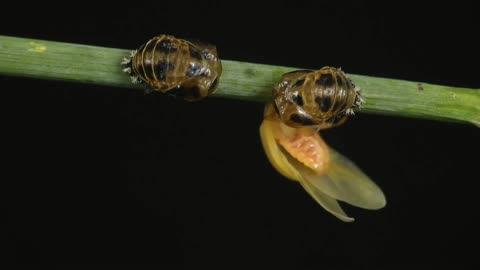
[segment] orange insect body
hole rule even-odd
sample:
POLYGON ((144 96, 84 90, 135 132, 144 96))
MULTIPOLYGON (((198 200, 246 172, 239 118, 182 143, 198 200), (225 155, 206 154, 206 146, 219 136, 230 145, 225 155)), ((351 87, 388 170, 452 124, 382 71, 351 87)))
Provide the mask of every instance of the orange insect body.
POLYGON ((318 174, 322 174, 327 170, 329 162, 329 153, 327 145, 325 143, 313 129, 308 127, 298 128, 293 128, 278 121, 276 125, 272 125, 275 130, 276 142, 280 145, 297 160, 318 174))
POLYGON ((314 171, 318 174, 324 173, 328 167, 329 159, 328 151, 326 146, 323 140, 319 140, 315 134, 307 134, 312 133, 310 128, 302 128, 293 139, 286 141, 279 141, 279 144, 283 146, 285 150, 289 153, 295 158, 314 171))
POLYGON ((385 197, 381 189, 353 163, 347 158, 328 147, 313 127, 303 127, 293 128, 284 123, 275 112, 273 104, 267 104, 263 121, 260 127, 260 134, 265 152, 273 167, 280 173, 291 180, 298 181, 311 196, 323 207, 329 212, 344 221, 349 222, 355 220, 347 216, 336 200, 343 201, 356 206, 367 209, 379 209, 385 206, 386 202, 385 197))

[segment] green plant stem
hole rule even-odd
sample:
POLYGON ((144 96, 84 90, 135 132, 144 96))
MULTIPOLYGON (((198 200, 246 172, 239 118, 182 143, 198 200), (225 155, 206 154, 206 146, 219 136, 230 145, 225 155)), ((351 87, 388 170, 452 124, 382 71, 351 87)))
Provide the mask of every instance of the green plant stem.
MULTIPOLYGON (((0 36, 0 74, 11 76, 17 76, 50 80, 55 80, 138 89, 144 89, 145 86, 132 84, 128 75, 122 72, 120 63, 122 58, 129 55, 128 50, 21 38, 4 36, 0 36)), ((361 89, 362 94, 366 101, 360 112, 429 119, 468 122, 480 126, 480 90, 436 85, 432 84, 366 76, 347 74, 361 89)), ((214 96, 226 98, 266 102, 271 98, 271 88, 278 81, 282 74, 298 68, 276 66, 223 60, 223 72, 218 89, 214 96)))

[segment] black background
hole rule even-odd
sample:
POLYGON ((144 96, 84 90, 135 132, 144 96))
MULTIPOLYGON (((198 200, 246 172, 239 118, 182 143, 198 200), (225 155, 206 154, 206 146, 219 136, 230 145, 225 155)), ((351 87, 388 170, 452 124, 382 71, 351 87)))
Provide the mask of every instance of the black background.
MULTIPOLYGON (((345 206, 345 210, 357 220, 347 225, 333 217, 316 204, 297 183, 285 180, 268 163, 259 140, 258 129, 262 119, 263 104, 213 98, 192 105, 160 94, 147 95, 133 90, 1 76, 4 146, 6 162, 2 184, 8 184, 3 205, 8 219, 6 255, 10 261, 20 263, 125 263, 231 268, 244 263, 253 266, 291 266, 295 269, 335 269, 352 266, 367 268, 405 264, 468 264, 477 261, 478 225, 478 129, 468 125, 363 114, 358 114, 341 127, 322 133, 327 143, 353 160, 383 188, 389 204, 381 211, 371 211, 345 206)), ((474 88, 478 88, 478 13, 471 3, 452 2, 421 7, 413 3, 382 3, 324 1, 271 3, 266 10, 245 2, 215 4, 206 2, 172 4, 162 1, 108 4, 104 7, 79 1, 67 4, 26 3, 5 8, 1 19, 0 34, 111 47, 133 49, 156 34, 165 33, 204 40, 216 44, 222 59, 316 69, 326 65, 341 67, 348 73, 360 74, 474 88)))

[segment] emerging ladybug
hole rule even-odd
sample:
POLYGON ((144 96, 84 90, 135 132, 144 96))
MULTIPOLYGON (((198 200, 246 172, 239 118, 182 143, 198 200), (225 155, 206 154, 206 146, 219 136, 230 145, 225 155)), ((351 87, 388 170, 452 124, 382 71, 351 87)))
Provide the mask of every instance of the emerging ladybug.
POLYGON ((338 201, 342 201, 361 208, 374 210, 383 208, 386 204, 385 196, 380 187, 375 184, 367 175, 350 160, 327 145, 319 135, 318 130, 328 128, 342 124, 349 114, 353 114, 353 108, 359 108, 363 101, 357 89, 341 70, 330 67, 325 67, 317 71, 301 70, 288 73, 283 75, 280 82, 273 88, 273 102, 268 103, 265 108, 264 119, 260 127, 260 134, 263 147, 270 162, 277 171, 285 177, 300 183, 316 202, 329 212, 343 221, 350 222, 354 220, 344 212, 338 201))
POLYGON ((196 43, 166 35, 159 35, 151 39, 137 50, 131 52, 130 58, 123 58, 122 64, 127 66, 123 70, 131 75, 133 83, 143 82, 147 84, 155 91, 172 94, 183 98, 188 101, 195 101, 200 100, 214 93, 218 85, 222 70, 221 62, 217 55, 216 46, 196 42, 196 43))
POLYGON ((324 67, 318 71, 304 70, 299 70, 284 74, 281 79, 280 83, 274 86, 272 93, 273 95, 274 107, 278 115, 283 122, 291 127, 314 126, 320 129, 328 128, 342 124, 347 118, 349 114, 353 114, 353 109, 361 106, 364 101, 360 95, 359 90, 345 75, 342 70, 331 67, 324 67))
POLYGON ((345 213, 338 201, 342 201, 354 206, 366 209, 375 210, 385 207, 386 201, 383 191, 358 167, 349 159, 328 146, 320 136, 314 127, 307 126, 294 128, 287 125, 279 118, 273 107, 273 103, 268 103, 265 108, 264 119, 260 127, 260 134, 263 147, 266 154, 273 167, 281 174, 291 180, 298 181, 311 197, 326 210, 341 220, 347 222, 355 221, 345 213))

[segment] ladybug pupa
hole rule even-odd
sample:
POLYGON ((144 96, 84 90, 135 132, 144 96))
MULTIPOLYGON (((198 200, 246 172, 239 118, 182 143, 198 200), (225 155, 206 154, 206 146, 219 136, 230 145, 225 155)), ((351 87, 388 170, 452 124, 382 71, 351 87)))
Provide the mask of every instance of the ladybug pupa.
POLYGON ((130 75, 133 83, 145 83, 154 91, 158 91, 180 97, 188 101, 198 101, 214 93, 217 88, 222 71, 222 66, 215 46, 198 42, 193 42, 167 35, 161 35, 154 37, 144 44, 140 46, 139 50, 132 51, 129 57, 123 59, 124 71, 130 75))
POLYGON ((346 120, 348 116, 353 114, 353 110, 360 107, 364 101, 359 92, 359 88, 354 85, 352 81, 348 79, 342 70, 331 67, 324 67, 318 71, 304 70, 299 70, 287 73, 282 76, 279 83, 275 85, 272 92, 273 96, 273 105, 278 115, 283 122, 291 127, 314 126, 320 129, 328 128, 340 125, 346 120))

